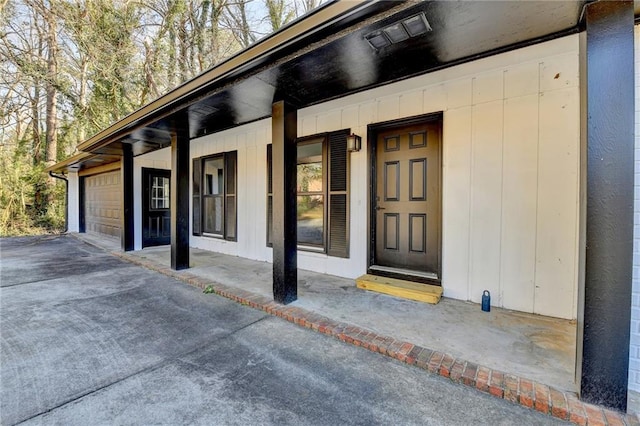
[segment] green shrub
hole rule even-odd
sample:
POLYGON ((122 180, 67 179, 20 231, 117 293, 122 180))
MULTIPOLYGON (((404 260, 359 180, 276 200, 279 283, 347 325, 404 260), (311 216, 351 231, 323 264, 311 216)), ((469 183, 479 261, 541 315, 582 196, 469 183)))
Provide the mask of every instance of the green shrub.
POLYGON ((28 156, 17 151, 12 155, 6 150, 0 148, 0 236, 10 236, 31 235, 60 232, 64 229, 65 213, 65 186, 63 182, 51 182, 49 177, 43 172, 45 166, 41 165, 35 166, 30 163, 28 156))

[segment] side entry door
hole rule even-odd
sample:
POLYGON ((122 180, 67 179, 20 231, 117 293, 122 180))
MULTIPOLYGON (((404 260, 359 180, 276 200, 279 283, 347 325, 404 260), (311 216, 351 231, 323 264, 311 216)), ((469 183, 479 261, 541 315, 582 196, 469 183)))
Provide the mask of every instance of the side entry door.
POLYGON ((146 247, 170 244, 170 171, 166 170, 143 168, 142 171, 143 193, 142 212, 142 247, 146 247))

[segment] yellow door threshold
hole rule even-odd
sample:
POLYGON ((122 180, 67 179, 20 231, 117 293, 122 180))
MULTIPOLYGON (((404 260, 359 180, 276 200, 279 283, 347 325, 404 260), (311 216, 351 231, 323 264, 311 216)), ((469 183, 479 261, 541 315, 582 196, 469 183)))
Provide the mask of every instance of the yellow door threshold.
POLYGON ((397 279, 366 274, 356 279, 356 286, 361 289, 377 292, 389 295, 431 304, 437 304, 442 296, 442 287, 433 285, 423 284, 397 279))

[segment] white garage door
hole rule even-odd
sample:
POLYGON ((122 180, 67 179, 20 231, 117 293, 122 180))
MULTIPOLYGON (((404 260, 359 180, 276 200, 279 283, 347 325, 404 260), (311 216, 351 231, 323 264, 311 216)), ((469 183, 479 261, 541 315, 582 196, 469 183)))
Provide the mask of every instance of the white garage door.
POLYGON ((121 196, 122 190, 120 182, 120 170, 111 171, 111 172, 85 177, 85 223, 87 232, 98 233, 114 237, 120 238, 121 223, 121 196))

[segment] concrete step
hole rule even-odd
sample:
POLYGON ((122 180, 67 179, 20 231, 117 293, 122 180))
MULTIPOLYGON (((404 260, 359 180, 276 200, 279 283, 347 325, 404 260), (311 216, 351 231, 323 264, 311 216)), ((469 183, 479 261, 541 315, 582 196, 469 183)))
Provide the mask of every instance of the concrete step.
POLYGON ((422 302, 432 304, 436 304, 440 301, 443 291, 441 286, 430 285, 397 279, 366 274, 356 279, 356 286, 361 289, 377 292, 393 296, 422 302))

